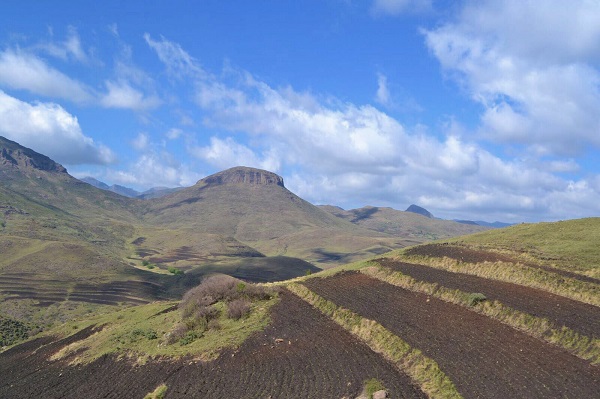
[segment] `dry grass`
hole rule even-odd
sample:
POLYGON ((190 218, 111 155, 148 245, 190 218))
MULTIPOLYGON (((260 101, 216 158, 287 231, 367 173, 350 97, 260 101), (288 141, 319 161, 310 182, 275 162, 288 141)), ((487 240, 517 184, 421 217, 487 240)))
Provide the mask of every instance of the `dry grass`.
POLYGON ((299 284, 289 284, 288 289, 313 306, 348 331, 355 335, 364 342, 374 351, 381 354, 393 363, 397 368, 406 373, 419 384, 422 390, 431 398, 462 398, 453 383, 441 370, 435 361, 425 356, 418 349, 414 349, 408 344, 375 321, 364 318, 349 310, 340 307, 314 293, 304 286, 299 284))
POLYGON ((581 358, 588 360, 595 364, 600 364, 600 340, 585 336, 563 326, 558 326, 546 319, 534 316, 511 308, 498 301, 473 301, 473 293, 468 293, 457 290, 453 290, 431 283, 416 280, 411 277, 380 266, 373 266, 360 269, 363 273, 390 284, 409 290, 426 294, 439 299, 471 309, 549 343, 559 346, 581 358))
POLYGON ((468 274, 489 279, 497 280, 536 288, 571 299, 596 306, 600 306, 600 286, 566 277, 539 269, 526 266, 518 263, 498 262, 486 262, 474 264, 461 262, 446 257, 442 258, 435 258, 416 256, 406 256, 401 252, 390 258, 397 260, 426 265, 451 272, 468 274))

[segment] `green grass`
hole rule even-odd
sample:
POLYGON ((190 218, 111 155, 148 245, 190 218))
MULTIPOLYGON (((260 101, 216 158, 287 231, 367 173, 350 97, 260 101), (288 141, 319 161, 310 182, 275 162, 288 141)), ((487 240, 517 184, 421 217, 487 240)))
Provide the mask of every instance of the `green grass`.
POLYGON ((600 278, 600 252, 597 247, 600 240, 600 218, 585 218, 551 223, 521 224, 502 229, 488 231, 463 237, 445 240, 445 242, 465 244, 471 247, 477 247, 490 250, 505 251, 515 255, 520 255, 523 260, 533 260, 539 263, 581 273, 593 277, 600 278))
POLYGON ((143 398, 145 399, 163 399, 166 393, 168 388, 166 384, 161 384, 152 392, 148 394, 143 398))
POLYGON ((269 322, 269 309, 279 300, 275 298, 270 300, 252 303, 252 310, 248 316, 239 320, 233 320, 226 317, 223 311, 218 320, 220 328, 204 331, 202 335, 184 345, 178 343, 166 345, 166 337, 181 320, 181 312, 173 307, 178 304, 174 302, 160 302, 128 308, 107 314, 69 322, 48 331, 43 335, 66 337, 88 326, 101 326, 101 330, 86 338, 65 347, 54 356, 55 359, 68 357, 70 362, 75 364, 90 362, 106 354, 112 354, 122 357, 126 357, 142 363, 153 357, 179 357, 189 355, 205 360, 214 359, 222 349, 239 346, 252 332, 263 329, 269 322), (68 356, 77 353, 73 359, 68 356))

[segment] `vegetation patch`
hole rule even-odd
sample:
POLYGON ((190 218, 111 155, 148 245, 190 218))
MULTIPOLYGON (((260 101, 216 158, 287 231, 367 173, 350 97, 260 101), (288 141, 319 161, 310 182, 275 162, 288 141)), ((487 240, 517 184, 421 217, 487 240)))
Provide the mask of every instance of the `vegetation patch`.
POLYGON ((278 301, 278 291, 272 288, 261 287, 251 284, 244 284, 244 289, 237 289, 240 281, 228 276, 221 275, 207 278, 200 285, 187 292, 181 302, 158 302, 129 308, 103 315, 68 323, 58 328, 48 331, 47 335, 69 336, 78 330, 92 325, 103 326, 96 333, 85 339, 74 342, 54 354, 53 359, 67 359, 71 364, 86 363, 106 354, 115 354, 120 357, 135 358, 139 363, 153 357, 176 357, 191 355, 203 360, 215 359, 222 349, 239 346, 252 332, 263 329, 269 322, 269 308, 278 301), (244 300, 248 305, 238 317, 229 317, 228 306, 236 300, 244 300))
POLYGON ((5 316, 0 316, 0 348, 9 346, 24 340, 28 338, 31 328, 28 324, 22 322, 5 316))
POLYGON ((373 378, 366 380, 364 384, 364 395, 369 399, 373 399, 373 394, 378 391, 385 390, 385 388, 382 381, 378 379, 374 378, 373 378))
POLYGON ((407 343, 375 321, 364 318, 348 309, 342 308, 314 293, 304 286, 299 284, 289 284, 288 289, 306 301, 348 331, 352 333, 364 342, 374 351, 381 354, 396 365, 400 370, 405 372, 420 385, 421 389, 431 398, 462 398, 455 386, 439 367, 435 361, 423 355, 419 350, 411 348, 407 343))
POLYGON ((152 392, 148 394, 143 398, 145 399, 163 399, 167 391, 167 385, 165 384, 161 384, 152 392))

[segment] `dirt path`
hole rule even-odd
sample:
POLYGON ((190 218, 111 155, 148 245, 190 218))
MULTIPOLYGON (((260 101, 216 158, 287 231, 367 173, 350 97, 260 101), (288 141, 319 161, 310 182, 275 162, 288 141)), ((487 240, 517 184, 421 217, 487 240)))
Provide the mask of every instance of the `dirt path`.
POLYGON ((456 305, 387 284, 359 273, 346 273, 327 279, 311 279, 304 284, 318 294, 367 318, 375 320, 416 348, 421 349, 425 355, 433 358, 456 385, 459 392, 467 398, 597 398, 600 391, 600 369, 568 353, 486 317, 456 305))
POLYGON ((63 362, 48 362, 47 357, 73 338, 59 343, 42 342, 25 344, 0 355, 0 398, 18 398, 140 398, 165 381, 168 387, 166 398, 326 398, 357 397, 366 379, 375 378, 381 379, 393 398, 426 398, 406 375, 400 373, 388 362, 346 331, 291 293, 284 291, 280 302, 272 309, 272 322, 265 331, 253 335, 235 352, 226 352, 216 361, 205 363, 188 360, 175 362, 155 361, 136 367, 127 361, 117 361, 112 357, 104 357, 87 366, 69 367, 63 362), (47 345, 32 354, 42 343, 47 345))
POLYGON ((587 336, 600 338, 600 307, 579 302, 541 290, 510 283, 487 279, 467 274, 455 273, 426 266, 401 262, 389 259, 378 259, 378 263, 383 266, 410 276, 417 280, 435 283, 447 288, 459 290, 470 293, 484 293, 489 300, 497 300, 510 307, 529 314, 546 318, 556 323, 560 326, 564 325, 575 331, 587 336))

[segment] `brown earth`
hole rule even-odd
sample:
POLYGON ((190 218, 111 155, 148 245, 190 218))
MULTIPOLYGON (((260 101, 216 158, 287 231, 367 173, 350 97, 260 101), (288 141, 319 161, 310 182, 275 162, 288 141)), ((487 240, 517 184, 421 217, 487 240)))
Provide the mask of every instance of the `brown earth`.
POLYGON ((579 302, 541 290, 510 283, 492 280, 471 275, 451 272, 417 264, 411 264, 384 258, 377 261, 380 265, 410 276, 417 280, 435 283, 450 289, 456 289, 470 293, 483 293, 489 300, 497 300, 512 308, 535 316, 547 318, 560 326, 565 326, 586 336, 600 338, 600 307, 579 302))
POLYGON ((581 281, 600 284, 600 280, 590 277, 558 268, 527 262, 523 262, 507 255, 488 251, 474 249, 442 243, 443 244, 427 244, 414 247, 406 250, 405 254, 409 256, 421 256, 433 258, 441 258, 445 257, 467 263, 499 262, 516 263, 522 263, 529 267, 535 268, 543 270, 581 281))
POLYGON ((600 391, 600 368, 557 348, 484 316, 457 305, 450 304, 424 294, 408 291, 372 278, 360 273, 344 273, 331 278, 307 280, 304 284, 316 293, 369 319, 373 319, 437 362, 441 368, 455 384, 459 392, 466 398, 597 398, 600 391))
POLYGON ((253 335, 236 351, 226 351, 215 361, 204 363, 188 359, 176 361, 151 361, 142 366, 134 366, 128 361, 106 356, 86 366, 67 366, 68 360, 49 362, 48 357, 65 345, 93 333, 91 329, 77 333, 74 337, 54 342, 46 338, 23 344, 0 354, 0 397, 9 399, 41 397, 48 398, 111 398, 140 397, 164 382, 169 387, 165 398, 339 398, 344 396, 357 397, 366 378, 379 378, 394 398, 425 398, 424 394, 412 384, 408 377, 343 329, 288 291, 281 293, 281 302, 272 309, 272 322, 265 330, 253 335))

